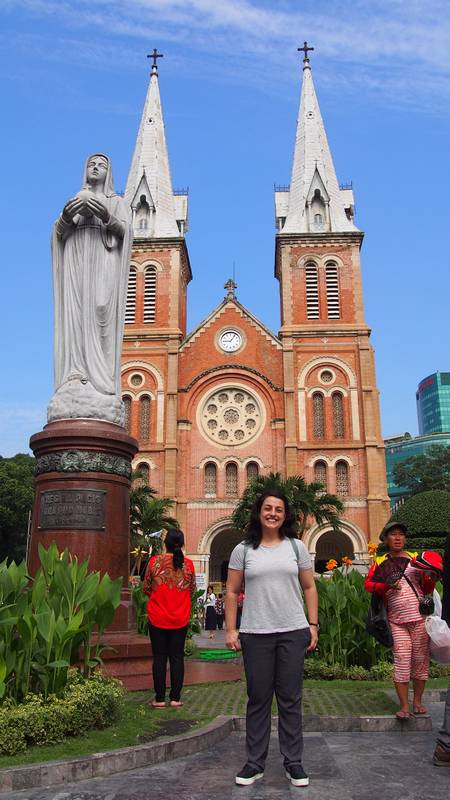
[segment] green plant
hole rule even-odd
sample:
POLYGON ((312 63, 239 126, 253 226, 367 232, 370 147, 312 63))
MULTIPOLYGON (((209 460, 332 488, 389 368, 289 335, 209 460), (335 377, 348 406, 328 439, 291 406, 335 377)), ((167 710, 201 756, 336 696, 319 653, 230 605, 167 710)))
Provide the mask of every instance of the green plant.
POLYGON ((307 483, 302 476, 298 475, 284 479, 280 473, 271 473, 265 476, 260 475, 250 480, 232 515, 232 526, 245 533, 250 517, 251 509, 257 497, 267 490, 275 490, 283 492, 286 496, 297 518, 299 534, 301 535, 312 519, 319 524, 329 523, 335 531, 339 529, 339 515, 343 510, 343 504, 337 496, 326 493, 322 484, 318 483, 307 483))
POLYGON ((28 517, 33 504, 35 459, 31 456, 26 454, 18 454, 11 458, 0 458, 0 561, 6 558, 19 561, 25 557, 28 517))
POLYGON ((319 617, 321 626, 319 642, 320 658, 330 665, 340 664, 345 667, 369 667, 388 658, 388 651, 376 642, 365 630, 367 614, 371 596, 364 590, 364 578, 358 571, 334 570, 331 576, 321 576, 316 582, 319 599, 319 617))
POLYGON ((440 490, 434 490, 416 494, 407 500, 392 516, 392 520, 405 524, 408 529, 408 541, 409 549, 421 550, 426 549, 436 549, 440 550, 444 548, 446 536, 450 530, 450 491, 440 490))
POLYGON ((192 635, 201 633, 201 626, 199 621, 199 617, 200 607, 199 600, 204 594, 204 590, 196 590, 192 598, 190 616, 188 624, 187 639, 190 639, 194 636, 192 635))
POLYGON ((144 594, 141 581, 134 584, 132 590, 132 597, 136 613, 137 629, 138 633, 142 635, 148 635, 148 622, 147 609, 148 597, 144 594))
POLYGON ((93 668, 101 662, 102 645, 101 636, 112 620, 120 599, 121 579, 113 580, 106 574, 101 577, 99 572, 88 573, 88 560, 81 563, 66 550, 61 554, 54 543, 46 550, 39 545, 40 567, 33 579, 27 575, 25 563, 7 565, 6 560, 0 564, 0 697, 8 697, 19 703, 31 693, 40 694, 45 698, 50 694, 60 694, 66 684, 70 665, 79 661, 81 647, 83 646, 83 673, 87 677, 93 668), (97 641, 92 642, 95 628, 97 641))
POLYGON ((104 728, 119 719, 125 692, 119 681, 96 674, 87 680, 75 672, 71 675, 61 697, 51 695, 45 698, 41 695, 28 695, 18 707, 10 700, 6 700, 0 707, 0 753, 11 755, 25 751, 27 747, 53 744, 62 741, 68 736, 77 736, 93 728, 104 728))
POLYGON ((413 494, 437 490, 443 490, 450 491, 450 447, 443 445, 434 444, 429 447, 426 452, 415 456, 410 456, 394 466, 393 477, 396 485, 407 488, 413 494))

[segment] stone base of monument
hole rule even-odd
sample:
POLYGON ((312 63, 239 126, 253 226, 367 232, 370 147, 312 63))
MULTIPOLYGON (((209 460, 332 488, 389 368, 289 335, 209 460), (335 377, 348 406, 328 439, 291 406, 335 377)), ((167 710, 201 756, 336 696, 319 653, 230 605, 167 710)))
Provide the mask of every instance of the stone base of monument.
POLYGON ((89 570, 109 573, 111 578, 122 578, 124 587, 121 594, 121 602, 110 630, 125 633, 135 630, 131 593, 128 588, 129 574, 129 499, 131 476, 131 462, 138 449, 138 444, 120 425, 92 419, 67 419, 49 423, 43 430, 31 437, 30 446, 36 458, 35 494, 28 561, 29 572, 33 575, 39 565, 38 544, 47 547, 54 541, 60 550, 66 548, 81 561, 89 557, 89 570))

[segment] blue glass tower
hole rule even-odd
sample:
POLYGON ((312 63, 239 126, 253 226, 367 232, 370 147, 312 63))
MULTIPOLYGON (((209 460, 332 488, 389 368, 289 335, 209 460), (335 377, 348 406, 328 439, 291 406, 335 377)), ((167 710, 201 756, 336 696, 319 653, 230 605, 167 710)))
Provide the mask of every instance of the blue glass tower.
POLYGON ((436 372, 422 380, 419 385, 416 394, 418 421, 420 435, 426 435, 436 433, 446 433, 450 432, 450 372, 436 372))

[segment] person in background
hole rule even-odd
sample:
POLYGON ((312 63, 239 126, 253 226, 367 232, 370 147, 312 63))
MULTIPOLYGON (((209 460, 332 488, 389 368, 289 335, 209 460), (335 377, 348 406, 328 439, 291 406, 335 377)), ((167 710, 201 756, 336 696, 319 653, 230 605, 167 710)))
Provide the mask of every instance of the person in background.
POLYGON ((376 557, 365 579, 365 587, 366 591, 371 592, 383 593, 383 584, 374 584, 372 580, 372 576, 377 566, 384 562, 389 556, 398 557, 405 557, 409 559, 418 556, 417 551, 406 550, 407 538, 407 529, 404 524, 393 521, 386 524, 380 535, 380 540, 387 546, 387 553, 376 557))
MULTIPOLYGON (((446 695, 444 718, 442 727, 439 731, 433 756, 433 762, 434 766, 450 767, 450 684, 449 682, 446 695)), ((444 553, 443 570, 443 587, 442 610, 442 617, 450 627, 450 534, 448 534, 446 540, 444 553)))
POLYGON ((440 576, 442 565, 442 558, 431 550, 418 555, 406 550, 406 527, 394 521, 386 525, 379 537, 387 544, 388 553, 384 558, 380 556, 379 564, 389 556, 409 558, 410 562, 406 569, 402 578, 393 585, 373 581, 372 577, 378 563, 373 564, 365 581, 366 590, 375 593, 384 598, 389 623, 393 637, 394 685, 401 705, 395 716, 402 721, 410 718, 409 694, 409 683, 411 678, 413 685, 413 715, 422 715, 428 712, 421 702, 429 669, 429 639, 425 626, 425 617, 419 611, 419 601, 426 595, 432 593, 436 582, 440 576))
POLYGON ((147 612, 149 623, 149 631, 153 656, 153 677, 155 696, 151 703, 152 708, 165 708, 167 659, 170 666, 170 707, 177 708, 182 706, 181 698, 184 676, 184 648, 193 597, 196 590, 195 572, 193 562, 184 556, 182 549, 184 545, 184 533, 177 529, 170 529, 167 533, 164 544, 166 552, 150 558, 144 579, 143 592, 148 595, 147 612))
POLYGON ((215 606, 217 626, 217 630, 222 630, 224 621, 224 603, 223 594, 219 593, 216 600, 215 606))
POLYGON ((215 607, 216 601, 216 597, 214 593, 212 585, 208 585, 205 603, 206 612, 205 617, 205 630, 209 631, 208 638, 210 639, 214 639, 217 625, 217 620, 215 607))
POLYGON ((237 785, 249 785, 262 778, 270 740, 272 699, 275 692, 278 706, 280 750, 283 756, 286 776, 293 786, 307 786, 310 781, 302 766, 303 743, 301 702, 304 659, 306 651, 316 648, 318 635, 318 597, 309 555, 305 545, 297 539, 297 522, 286 497, 274 489, 261 494, 254 503, 245 541, 236 546, 230 555, 226 600, 226 643, 228 648, 238 651, 242 647, 248 694, 246 733, 247 762, 235 778, 237 785), (245 578, 245 597, 240 632, 236 624, 239 592, 245 578), (305 615, 301 588, 304 594, 308 616, 305 615))

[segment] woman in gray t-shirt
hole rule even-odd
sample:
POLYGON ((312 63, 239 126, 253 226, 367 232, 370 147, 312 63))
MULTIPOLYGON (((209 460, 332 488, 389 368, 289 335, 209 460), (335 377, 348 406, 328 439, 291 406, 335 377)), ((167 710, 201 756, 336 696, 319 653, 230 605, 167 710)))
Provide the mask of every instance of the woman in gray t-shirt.
POLYGON ((235 547, 230 557, 226 598, 226 644, 231 649, 238 650, 242 648, 247 684, 248 701, 246 723, 247 762, 236 778, 236 784, 250 785, 263 776, 270 738, 272 698, 275 691, 279 716, 279 741, 287 776, 294 786, 307 786, 309 780, 302 766, 303 743, 301 705, 304 655, 317 646, 318 626, 318 598, 309 555, 305 545, 297 539, 297 524, 286 497, 275 490, 261 494, 253 506, 246 540, 235 547), (237 600, 245 579, 245 599, 240 632, 236 628, 237 600), (306 617, 300 587, 303 591, 307 609, 306 617))

